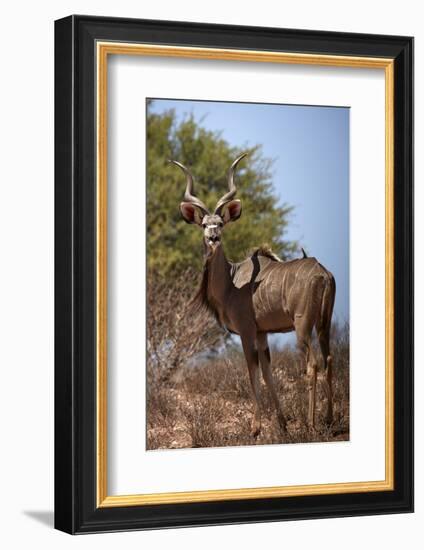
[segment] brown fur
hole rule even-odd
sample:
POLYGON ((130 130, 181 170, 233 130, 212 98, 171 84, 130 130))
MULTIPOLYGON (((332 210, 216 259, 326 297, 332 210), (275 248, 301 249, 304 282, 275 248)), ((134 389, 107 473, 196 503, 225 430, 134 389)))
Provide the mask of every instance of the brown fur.
POLYGON ((199 287, 196 293, 192 299, 190 305, 191 305, 193 314, 200 313, 202 312, 211 314, 216 320, 220 326, 222 326, 217 311, 210 302, 208 298, 208 281, 209 277, 208 260, 205 260, 203 267, 201 279, 199 287))
MULTIPOLYGON (((191 304, 193 313, 204 312, 211 313, 218 323, 222 326, 218 313, 215 308, 208 299, 208 282, 209 276, 208 259, 205 259, 204 263, 199 287, 191 301, 191 304)), ((246 260, 253 257, 255 255, 263 256, 277 262, 283 262, 272 250, 268 245, 262 245, 262 246, 252 249, 245 259, 246 260)), ((235 264, 230 263, 231 267, 235 264)))

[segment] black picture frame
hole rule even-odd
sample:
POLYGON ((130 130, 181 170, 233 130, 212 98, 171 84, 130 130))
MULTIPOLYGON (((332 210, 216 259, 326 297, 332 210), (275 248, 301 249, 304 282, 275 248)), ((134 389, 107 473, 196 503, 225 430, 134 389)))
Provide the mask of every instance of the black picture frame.
POLYGON ((241 523, 409 512, 413 511, 413 39, 409 37, 371 35, 284 29, 141 20, 73 15, 55 22, 55 527, 71 534, 139 529, 241 523), (139 506, 97 507, 96 456, 96 162, 95 45, 98 40, 243 49, 351 56, 390 58, 394 60, 394 299, 395 324, 394 353, 394 490, 356 493, 139 506))

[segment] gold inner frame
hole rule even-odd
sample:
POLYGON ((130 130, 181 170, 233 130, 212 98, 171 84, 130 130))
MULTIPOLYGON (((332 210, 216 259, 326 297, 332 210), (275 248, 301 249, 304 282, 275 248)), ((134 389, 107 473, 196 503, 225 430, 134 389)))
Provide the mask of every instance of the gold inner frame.
POLYGON ((97 259, 97 427, 97 507, 109 507, 228 500, 383 491, 394 490, 394 137, 394 59, 380 58, 308 54, 174 46, 98 41, 96 45, 97 66, 97 259), (107 489, 107 63, 109 55, 131 55, 258 62, 380 69, 385 71, 385 278, 386 291, 385 296, 385 469, 385 480, 373 481, 234 489, 108 496, 107 489))

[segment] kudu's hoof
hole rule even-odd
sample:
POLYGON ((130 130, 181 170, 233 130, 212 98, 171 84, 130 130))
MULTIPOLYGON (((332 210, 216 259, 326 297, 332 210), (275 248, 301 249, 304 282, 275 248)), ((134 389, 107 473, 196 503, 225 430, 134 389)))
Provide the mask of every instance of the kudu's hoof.
POLYGON ((314 433, 316 432, 316 428, 314 423, 308 423, 308 429, 310 433, 314 433))
POLYGON ((333 422, 333 417, 331 416, 327 416, 325 419, 325 423, 328 428, 332 426, 333 422))
POLYGON ((259 425, 253 425, 251 429, 251 436, 256 439, 259 435, 261 430, 261 426, 259 425))
POLYGON ((279 426, 281 431, 283 435, 284 434, 287 432, 287 423, 285 417, 281 415, 278 415, 277 417, 279 426))

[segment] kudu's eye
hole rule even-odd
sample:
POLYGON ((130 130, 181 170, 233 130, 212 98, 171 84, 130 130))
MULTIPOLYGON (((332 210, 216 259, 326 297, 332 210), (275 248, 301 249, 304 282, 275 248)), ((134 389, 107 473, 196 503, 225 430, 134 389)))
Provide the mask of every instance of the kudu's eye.
POLYGON ((202 227, 205 229, 207 227, 206 223, 202 223, 202 227))
POLYGON ((224 224, 223 223, 222 221, 218 223, 218 225, 221 229, 222 228, 224 224))

